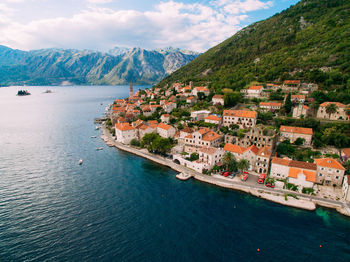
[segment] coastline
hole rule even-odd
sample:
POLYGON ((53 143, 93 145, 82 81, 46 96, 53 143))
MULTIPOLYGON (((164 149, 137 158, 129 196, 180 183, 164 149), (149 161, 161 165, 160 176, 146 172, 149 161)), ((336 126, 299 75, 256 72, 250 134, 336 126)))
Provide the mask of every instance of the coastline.
POLYGON ((140 149, 125 145, 115 141, 111 134, 106 128, 104 124, 101 125, 102 134, 101 139, 105 141, 108 146, 115 147, 119 149, 136 155, 145 158, 154 162, 170 168, 177 172, 190 174, 196 180, 214 185, 225 188, 241 191, 266 200, 283 205, 287 206, 311 211, 315 210, 318 205, 327 208, 334 209, 342 215, 350 217, 350 208, 346 203, 338 201, 324 199, 317 197, 303 195, 294 191, 280 190, 265 188, 267 189, 256 188, 232 181, 229 181, 223 178, 217 178, 199 173, 193 170, 174 163, 170 160, 148 152, 146 149, 140 149), (285 193, 291 193, 297 196, 298 199, 289 196, 285 199, 285 193))

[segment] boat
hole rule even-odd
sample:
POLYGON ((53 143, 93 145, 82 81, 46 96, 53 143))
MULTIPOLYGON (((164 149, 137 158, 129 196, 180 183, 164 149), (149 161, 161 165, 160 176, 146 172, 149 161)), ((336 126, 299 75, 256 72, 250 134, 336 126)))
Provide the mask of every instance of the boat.
POLYGON ((78 163, 80 165, 84 164, 83 163, 83 160, 81 158, 78 163))
POLYGON ((24 96, 31 95, 31 93, 30 93, 26 90, 20 90, 17 92, 17 96, 24 96))
POLYGON ((98 130, 102 127, 99 126, 96 126, 95 129, 98 130))
POLYGON ((97 138, 97 136, 91 136, 91 138, 97 138))
POLYGON ((96 148, 97 151, 103 150, 103 147, 98 147, 100 148, 96 148))

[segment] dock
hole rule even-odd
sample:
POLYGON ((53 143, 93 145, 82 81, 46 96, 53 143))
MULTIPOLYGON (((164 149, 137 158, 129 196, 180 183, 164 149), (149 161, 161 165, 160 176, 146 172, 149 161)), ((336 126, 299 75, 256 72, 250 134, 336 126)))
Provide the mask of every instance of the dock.
POLYGON ((180 174, 176 175, 176 179, 177 178, 180 180, 185 181, 191 178, 192 176, 193 175, 182 173, 178 173, 180 174))

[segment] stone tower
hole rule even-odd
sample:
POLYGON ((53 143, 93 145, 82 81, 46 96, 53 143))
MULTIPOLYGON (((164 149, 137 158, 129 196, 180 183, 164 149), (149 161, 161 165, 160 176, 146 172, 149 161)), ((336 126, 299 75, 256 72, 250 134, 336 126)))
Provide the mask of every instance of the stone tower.
POLYGON ((129 97, 132 97, 133 95, 133 85, 131 81, 130 84, 130 92, 129 97))

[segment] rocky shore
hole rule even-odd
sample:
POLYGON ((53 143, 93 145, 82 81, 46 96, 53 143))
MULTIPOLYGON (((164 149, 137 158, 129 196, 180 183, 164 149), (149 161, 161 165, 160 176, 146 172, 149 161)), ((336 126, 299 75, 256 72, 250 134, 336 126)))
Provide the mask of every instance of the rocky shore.
POLYGON ((263 189, 257 188, 232 181, 228 181, 199 173, 193 170, 180 165, 176 164, 169 159, 158 156, 150 153, 145 149, 140 149, 117 142, 103 124, 102 126, 102 134, 101 138, 105 141, 107 145, 112 146, 124 151, 137 155, 162 165, 167 166, 178 172, 188 174, 197 180, 222 187, 245 192, 255 196, 261 198, 283 205, 306 210, 315 210, 317 206, 320 206, 328 208, 335 209, 340 213, 346 216, 350 216, 350 208, 346 203, 324 199, 316 197, 303 195, 293 192, 293 194, 297 195, 297 199, 288 195, 287 199, 284 194, 289 193, 285 190, 269 189, 270 188, 263 189))

